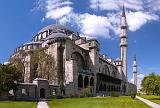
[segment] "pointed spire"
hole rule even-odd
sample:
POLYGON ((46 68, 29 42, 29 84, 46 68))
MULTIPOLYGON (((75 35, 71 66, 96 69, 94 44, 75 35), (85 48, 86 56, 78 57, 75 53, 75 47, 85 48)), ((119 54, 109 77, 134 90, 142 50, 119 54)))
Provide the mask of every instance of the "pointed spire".
POLYGON ((136 54, 134 54, 134 61, 136 61, 136 54))
POLYGON ((125 13, 125 9, 124 4, 123 2, 122 11, 122 17, 126 17, 125 13))

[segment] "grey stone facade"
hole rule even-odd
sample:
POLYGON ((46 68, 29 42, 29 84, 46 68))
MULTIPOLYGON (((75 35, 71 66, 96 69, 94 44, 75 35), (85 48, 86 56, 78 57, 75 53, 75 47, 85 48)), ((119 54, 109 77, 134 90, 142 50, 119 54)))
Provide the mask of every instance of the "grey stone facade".
POLYGON ((22 50, 27 51, 33 50, 40 48, 47 48, 47 53, 52 55, 56 61, 55 65, 57 68, 57 79, 53 81, 49 84, 47 80, 41 79, 39 78, 32 81, 30 77, 33 73, 30 67, 30 59, 31 59, 29 54, 22 57, 25 65, 24 79, 24 83, 19 85, 21 85, 20 89, 27 87, 30 87, 31 91, 30 97, 40 98, 41 92, 45 92, 45 96, 46 98, 50 97, 50 93, 54 87, 58 87, 60 80, 64 81, 66 95, 73 91, 78 93, 82 89, 87 87, 91 87, 92 94, 97 95, 106 94, 104 95, 109 95, 112 90, 122 95, 131 93, 129 91, 136 91, 136 86, 128 82, 127 77, 127 51, 126 22, 123 9, 122 19, 121 34, 121 58, 113 61, 108 57, 99 53, 100 47, 99 42, 95 39, 90 39, 88 40, 84 37, 78 36, 80 34, 65 26, 55 24, 47 26, 38 32, 38 34, 34 36, 31 42, 23 45, 17 48, 14 53, 11 57, 20 57, 18 53, 22 50))

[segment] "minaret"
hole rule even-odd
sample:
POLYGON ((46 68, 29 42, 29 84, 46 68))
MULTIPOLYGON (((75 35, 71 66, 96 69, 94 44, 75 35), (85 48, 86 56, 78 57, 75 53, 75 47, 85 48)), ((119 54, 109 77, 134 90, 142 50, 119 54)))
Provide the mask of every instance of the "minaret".
POLYGON ((134 82, 133 82, 137 87, 137 68, 136 59, 136 55, 134 56, 133 65, 133 76, 134 82))
POLYGON ((127 32, 126 34, 127 27, 126 18, 124 4, 123 7, 122 15, 121 24, 121 34, 120 35, 121 41, 120 45, 121 49, 121 54, 122 66, 123 66, 122 70, 124 74, 124 78, 125 76, 124 81, 128 82, 126 81, 128 81, 127 78, 127 32))

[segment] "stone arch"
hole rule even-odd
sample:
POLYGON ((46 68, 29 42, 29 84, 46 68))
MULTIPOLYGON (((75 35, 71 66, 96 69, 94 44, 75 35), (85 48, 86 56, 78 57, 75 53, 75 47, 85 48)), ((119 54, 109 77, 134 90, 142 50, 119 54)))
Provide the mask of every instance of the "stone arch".
POLYGON ((45 90, 46 89, 42 88, 40 90, 40 98, 45 98, 45 90))
POLYGON ((99 91, 103 91, 103 87, 102 82, 99 87, 99 91))
POLYGON ((108 89, 108 91, 111 91, 111 86, 109 84, 108 89))
POLYGON ((90 86, 94 86, 94 78, 92 76, 90 79, 90 86))
POLYGON ((85 76, 84 81, 84 88, 87 88, 89 85, 89 80, 88 76, 85 76))
POLYGON ((105 66, 105 74, 110 75, 109 67, 106 65, 105 66))
POLYGON ((76 62, 77 60, 77 64, 80 69, 85 69, 85 61, 82 55, 78 52, 74 52, 71 54, 71 58, 75 60, 76 62))
POLYGON ((104 84, 103 87, 103 91, 106 91, 106 84, 104 84))
POLYGON ((78 88, 83 88, 83 79, 82 75, 79 75, 78 78, 78 88))

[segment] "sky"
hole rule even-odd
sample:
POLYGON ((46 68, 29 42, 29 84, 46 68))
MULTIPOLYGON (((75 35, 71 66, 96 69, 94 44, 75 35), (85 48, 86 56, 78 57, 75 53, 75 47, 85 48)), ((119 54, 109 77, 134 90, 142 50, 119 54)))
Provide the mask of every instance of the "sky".
POLYGON ((74 30, 80 33, 81 36, 85 36, 88 38, 96 38, 100 43, 100 53, 106 55, 114 60, 115 58, 120 57, 120 37, 120 24, 122 8, 122 5, 124 2, 128 27, 127 33, 128 39, 128 80, 132 82, 133 81, 132 77, 133 75, 132 68, 134 53, 137 57, 138 73, 138 87, 140 86, 140 82, 142 78, 152 72, 160 74, 160 49, 159 51, 160 45, 160 0, 1 0, 0 3, 0 63, 5 63, 13 52, 15 48, 27 42, 31 41, 32 38, 39 30, 48 25, 57 23, 71 27, 74 30))

